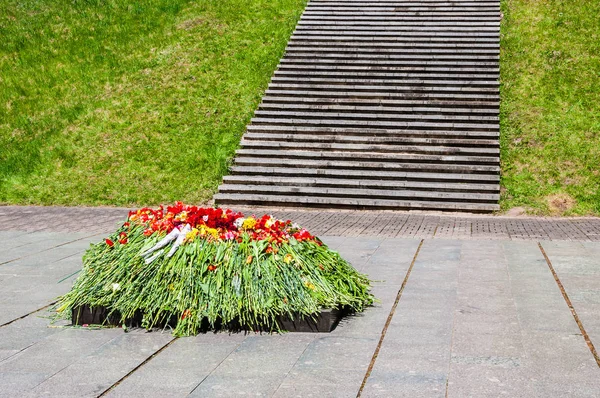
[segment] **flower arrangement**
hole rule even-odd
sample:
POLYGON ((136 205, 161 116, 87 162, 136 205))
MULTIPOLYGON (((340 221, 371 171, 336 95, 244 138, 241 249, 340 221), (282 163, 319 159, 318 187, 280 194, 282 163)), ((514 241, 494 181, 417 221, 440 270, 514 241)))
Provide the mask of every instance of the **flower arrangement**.
POLYGON ((61 297, 56 307, 59 317, 68 317, 74 309, 83 307, 104 308, 112 315, 117 315, 123 323, 139 314, 143 316, 142 325, 148 328, 176 319, 174 334, 180 336, 197 334, 207 322, 210 326, 235 324, 242 328, 254 330, 280 330, 279 317, 301 318, 317 316, 323 308, 348 308, 354 311, 361 311, 375 300, 369 291, 371 282, 309 232, 288 220, 282 221, 267 215, 258 218, 229 210, 195 207, 176 202, 174 206, 142 209, 130 212, 127 220, 117 231, 100 243, 92 245, 83 258, 83 270, 70 292, 61 297))

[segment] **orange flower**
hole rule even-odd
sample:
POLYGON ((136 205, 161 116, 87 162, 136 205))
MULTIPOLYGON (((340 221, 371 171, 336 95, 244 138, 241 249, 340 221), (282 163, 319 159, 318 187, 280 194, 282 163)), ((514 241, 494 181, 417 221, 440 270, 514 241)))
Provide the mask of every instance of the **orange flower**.
POLYGON ((249 255, 246 260, 246 264, 250 264, 252 262, 253 258, 253 256, 251 255, 249 255))

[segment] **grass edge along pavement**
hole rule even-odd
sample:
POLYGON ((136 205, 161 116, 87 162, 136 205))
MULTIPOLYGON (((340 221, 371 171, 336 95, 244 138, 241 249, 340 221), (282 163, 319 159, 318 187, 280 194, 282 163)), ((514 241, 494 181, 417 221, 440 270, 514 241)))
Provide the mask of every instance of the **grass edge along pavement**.
POLYGON ((146 208, 130 212, 128 219, 121 227, 102 242, 92 245, 83 258, 83 270, 70 292, 60 298, 55 308, 58 318, 70 318, 73 311, 82 307, 105 308, 124 323, 142 313, 142 327, 151 328, 175 319, 174 336, 192 336, 205 328, 207 322, 211 328, 219 327, 254 330, 280 331, 279 315, 298 319, 316 317, 322 309, 348 308, 359 312, 374 301, 367 276, 359 273, 346 261, 307 231, 289 221, 277 220, 267 215, 257 218, 228 210, 188 206, 178 202, 172 207, 154 209, 146 208))
POLYGON ((500 202, 503 211, 518 206, 535 215, 600 215, 600 87, 600 2, 586 0, 552 1, 502 0, 501 45, 500 61, 501 83, 500 119, 501 125, 501 178, 502 194, 500 202))

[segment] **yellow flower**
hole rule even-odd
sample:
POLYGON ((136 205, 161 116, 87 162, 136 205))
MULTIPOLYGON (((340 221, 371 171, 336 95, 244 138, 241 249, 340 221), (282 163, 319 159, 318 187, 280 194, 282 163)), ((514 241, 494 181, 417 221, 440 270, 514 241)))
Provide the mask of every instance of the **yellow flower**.
POLYGON ((285 255, 283 260, 286 264, 290 264, 293 259, 293 256, 289 253, 285 255))
POLYGON ((246 229, 253 229, 257 222, 253 217, 249 217, 245 219, 242 225, 243 228, 246 229))
POLYGON ((192 242, 196 237, 199 233, 199 231, 197 228, 193 228, 191 231, 186 234, 185 242, 192 242))
POLYGON ((249 255, 246 260, 246 264, 250 264, 252 262, 253 258, 253 256, 251 255, 249 255))
POLYGON ((308 281, 305 282, 306 287, 310 289, 310 290, 314 290, 315 289, 315 285, 312 283, 308 281))
POLYGON ((186 211, 182 211, 182 212, 178 214, 175 218, 175 220, 181 221, 184 222, 187 220, 188 216, 187 212, 186 211))

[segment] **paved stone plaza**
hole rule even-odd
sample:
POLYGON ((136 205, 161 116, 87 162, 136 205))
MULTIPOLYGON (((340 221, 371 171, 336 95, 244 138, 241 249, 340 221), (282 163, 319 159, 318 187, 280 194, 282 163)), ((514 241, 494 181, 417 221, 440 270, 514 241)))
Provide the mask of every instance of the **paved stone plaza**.
POLYGON ((82 254, 91 242, 98 242, 126 218, 126 209, 13 207, 0 207, 0 397, 195 396, 357 397, 541 397, 600 397, 600 370, 593 346, 600 346, 600 224, 599 218, 549 219, 416 214, 393 212, 350 212, 272 211, 275 216, 293 219, 320 236, 360 270, 376 281, 373 292, 382 301, 359 316, 346 318, 331 334, 202 334, 196 337, 174 339, 169 332, 111 329, 93 330, 49 324, 46 308, 59 295, 68 291, 80 268, 82 254))

